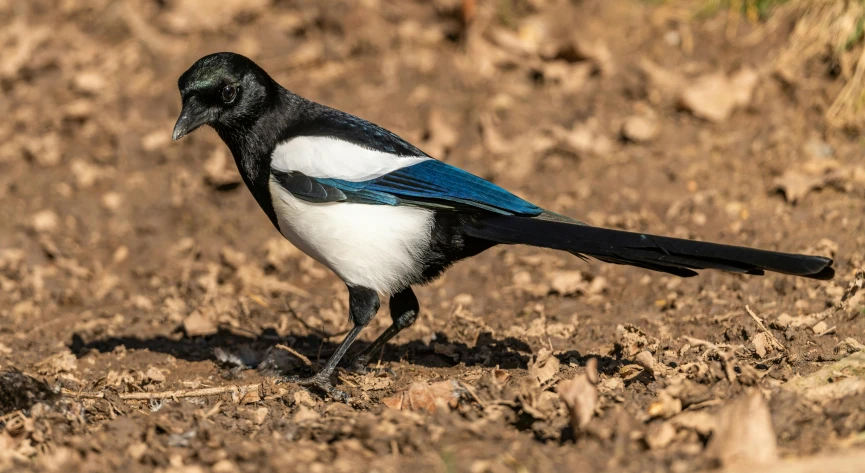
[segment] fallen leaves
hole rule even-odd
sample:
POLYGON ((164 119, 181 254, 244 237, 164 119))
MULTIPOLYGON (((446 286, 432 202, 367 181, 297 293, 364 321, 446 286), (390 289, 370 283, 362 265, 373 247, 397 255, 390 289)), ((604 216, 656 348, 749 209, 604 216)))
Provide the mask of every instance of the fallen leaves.
POLYGON ((218 329, 217 323, 211 315, 211 314, 203 312, 199 310, 195 310, 183 319, 182 325, 183 329, 187 336, 191 337, 211 335, 217 333, 218 329))
POLYGON ((586 366, 586 372, 577 376, 570 380, 560 382, 557 387, 558 395, 567 407, 569 414, 571 428, 575 436, 585 428, 593 417, 598 403, 599 396, 597 386, 599 379, 597 368, 597 359, 591 358, 586 366))
POLYGON ((36 365, 37 372, 44 375, 54 375, 62 373, 68 373, 77 370, 77 357, 68 350, 53 355, 38 363, 36 365))
POLYGON ((758 465, 770 463, 778 458, 777 443, 770 412, 763 396, 757 389, 750 391, 738 400, 731 404, 718 416, 719 422, 710 442, 707 448, 707 452, 711 457, 715 458, 724 466, 758 465))
POLYGON ((760 77, 756 70, 747 67, 742 68, 729 75, 719 71, 703 74, 693 78, 689 78, 676 72, 670 71, 645 58, 640 63, 640 67, 653 85, 675 99, 680 106, 700 118, 717 123, 727 121, 736 109, 748 106, 751 102, 753 94, 760 77))
POLYGON ((632 359, 645 349, 650 352, 654 352, 658 350, 660 343, 658 339, 648 335, 639 328, 632 324, 621 324, 616 326, 616 336, 617 344, 626 358, 632 359))
POLYGON ((528 368, 529 377, 538 384, 536 385, 542 388, 549 383, 553 382, 557 375, 560 366, 560 362, 553 354, 551 349, 543 348, 533 357, 533 360, 529 363, 528 368))
POLYGON ((652 402, 649 406, 647 412, 650 418, 669 418, 681 412, 683 407, 680 399, 672 396, 667 390, 660 392, 656 401, 652 402))
POLYGON ((756 352, 760 358, 764 358, 769 352, 778 350, 782 352, 786 350, 783 344, 779 342, 775 336, 768 330, 761 319, 746 304, 745 309, 748 314, 756 323, 760 331, 752 340, 756 352))
POLYGON ((759 79, 757 72, 749 68, 743 68, 730 76, 717 72, 704 75, 697 78, 685 87, 679 98, 681 105, 696 116, 714 122, 724 122, 730 117, 735 109, 746 106, 750 103, 754 89, 759 79))
POLYGON ((391 409, 433 413, 440 407, 446 407, 452 409, 456 408, 466 391, 457 380, 448 380, 434 383, 416 382, 410 385, 407 389, 385 399, 381 402, 391 409))

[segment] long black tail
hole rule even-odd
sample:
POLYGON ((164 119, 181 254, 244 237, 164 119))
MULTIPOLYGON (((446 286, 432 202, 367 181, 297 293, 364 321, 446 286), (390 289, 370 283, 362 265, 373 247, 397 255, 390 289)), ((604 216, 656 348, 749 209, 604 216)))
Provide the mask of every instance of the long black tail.
POLYGON ((593 227, 574 221, 553 220, 513 216, 491 216, 466 225, 466 233, 474 237, 505 244, 523 244, 566 251, 579 255, 587 255, 605 262, 635 266, 685 277, 695 276, 698 269, 714 269, 754 275, 763 275, 765 270, 775 272, 829 281, 834 275, 833 260, 823 257, 792 254, 705 242, 593 227))

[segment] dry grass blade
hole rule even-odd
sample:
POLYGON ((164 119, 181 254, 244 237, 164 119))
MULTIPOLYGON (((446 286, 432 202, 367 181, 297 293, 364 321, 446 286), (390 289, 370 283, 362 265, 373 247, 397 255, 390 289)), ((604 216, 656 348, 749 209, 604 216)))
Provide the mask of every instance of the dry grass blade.
POLYGON ((808 84, 813 81, 800 77, 809 60, 829 53, 840 67, 840 76, 848 81, 826 112, 826 120, 831 126, 839 128, 859 128, 865 124, 861 110, 865 104, 865 49, 857 57, 850 53, 852 45, 860 41, 862 36, 862 25, 865 20, 865 4, 859 1, 817 0, 812 2, 801 2, 810 4, 795 26, 788 45, 775 62, 776 71, 788 82, 795 83, 808 84))
POLYGON ((859 128, 863 123, 862 112, 865 105, 865 48, 859 57, 855 71, 852 77, 843 88, 827 111, 826 116, 827 122, 834 127, 841 128, 854 126, 859 128))

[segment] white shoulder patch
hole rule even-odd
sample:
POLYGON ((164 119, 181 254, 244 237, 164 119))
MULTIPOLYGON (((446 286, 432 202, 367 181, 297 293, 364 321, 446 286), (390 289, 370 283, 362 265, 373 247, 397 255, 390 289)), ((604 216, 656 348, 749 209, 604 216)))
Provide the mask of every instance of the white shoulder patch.
POLYGON ((282 172, 298 171, 310 177, 340 179, 355 182, 370 180, 402 168, 432 159, 428 157, 401 156, 365 148, 346 141, 325 137, 312 137, 300 136, 280 144, 273 151, 271 168, 282 172))

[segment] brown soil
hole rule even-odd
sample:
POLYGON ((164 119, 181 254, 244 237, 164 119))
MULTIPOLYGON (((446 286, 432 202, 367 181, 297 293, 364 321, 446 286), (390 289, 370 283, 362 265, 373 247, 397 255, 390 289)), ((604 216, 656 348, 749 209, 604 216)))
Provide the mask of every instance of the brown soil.
MULTIPOLYGON (((736 464, 730 450, 744 446, 746 462, 840 454, 865 442, 864 389, 813 395, 789 380, 815 373, 861 348, 865 335, 864 307, 854 275, 865 266, 865 171, 858 136, 829 129, 823 115, 850 75, 862 46, 802 58, 794 78, 775 73, 775 66, 803 9, 788 5, 761 22, 721 12, 692 15, 700 2, 574 1, 252 1, 39 0, 28 2, 0 1, 0 223, 0 469, 62 471, 410 471, 687 471, 736 464), (795 252, 835 255, 836 280, 821 282, 776 275, 745 277, 712 271, 687 280, 526 247, 500 247, 455 267, 436 283, 418 290, 423 315, 382 353, 380 373, 339 372, 339 386, 353 396, 346 405, 273 381, 276 373, 310 373, 302 359, 275 345, 283 343, 316 363, 326 358, 348 326, 345 288, 337 278, 282 240, 240 181, 228 152, 210 129, 173 143, 169 136, 180 105, 175 80, 198 56, 229 49, 252 56, 290 90, 389 127, 435 156, 509 188, 539 205, 599 225, 795 252), (716 93, 737 97, 730 118, 713 119, 678 94, 715 71, 731 77, 716 93), (768 436, 743 434, 731 448, 728 417, 770 432, 768 436), (584 373, 591 358, 598 361, 598 388, 584 373), (588 412, 572 428, 568 402, 588 412), (772 422, 759 423, 766 405, 772 422), (223 387, 219 393, 189 391, 223 387)), ((390 322, 385 306, 355 348, 367 343, 390 322)))

